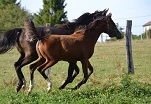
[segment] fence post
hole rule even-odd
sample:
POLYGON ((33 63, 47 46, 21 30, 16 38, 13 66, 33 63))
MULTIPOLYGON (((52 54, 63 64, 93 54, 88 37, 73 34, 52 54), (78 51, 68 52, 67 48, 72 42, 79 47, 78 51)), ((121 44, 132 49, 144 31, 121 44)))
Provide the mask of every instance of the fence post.
POLYGON ((46 27, 50 26, 50 23, 46 23, 46 27))
POLYGON ((134 74, 134 68, 132 54, 132 47, 131 43, 132 37, 131 39, 132 35, 131 30, 132 24, 132 20, 127 20, 126 33, 126 43, 127 57, 128 71, 129 75, 130 73, 133 74, 134 74))
MULTIPOLYGON (((45 71, 48 78, 50 78, 51 68, 50 66, 46 71, 45 71)), ((46 23, 46 27, 52 26, 50 24, 50 23, 46 23)))
POLYGON ((101 41, 103 44, 103 34, 101 34, 101 41))

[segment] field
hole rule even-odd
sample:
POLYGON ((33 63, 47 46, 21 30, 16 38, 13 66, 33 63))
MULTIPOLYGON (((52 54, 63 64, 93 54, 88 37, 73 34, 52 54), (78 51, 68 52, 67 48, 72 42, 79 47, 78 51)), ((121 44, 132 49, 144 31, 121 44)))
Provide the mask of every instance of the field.
MULTIPOLYGON (((85 84, 79 89, 75 91, 68 90, 75 86, 78 82, 82 80, 83 76, 82 71, 80 69, 80 73, 72 83, 66 86, 65 90, 58 90, 59 85, 60 86, 67 76, 67 71, 68 63, 62 61, 53 66, 51 73, 50 78, 53 83, 53 87, 51 92, 48 95, 46 91, 47 87, 47 83, 37 71, 35 71, 35 76, 34 83, 35 81, 35 86, 31 95, 27 96, 26 92, 19 91, 18 95, 15 91, 17 84, 17 78, 14 67, 14 62, 18 60, 19 55, 15 48, 12 50, 0 56, 0 104, 59 104, 137 104, 151 104, 151 40, 136 40, 132 41, 133 61, 135 70, 135 74, 127 75, 127 63, 126 54, 125 40, 117 41, 102 43, 97 43, 95 47, 95 52, 90 61, 94 69, 94 73, 90 77, 86 84, 85 84)), ((22 70, 25 76, 27 82, 27 86, 26 90, 28 89, 29 83, 29 66, 25 66, 22 70)), ((79 61, 77 65, 81 68, 81 65, 79 61)))

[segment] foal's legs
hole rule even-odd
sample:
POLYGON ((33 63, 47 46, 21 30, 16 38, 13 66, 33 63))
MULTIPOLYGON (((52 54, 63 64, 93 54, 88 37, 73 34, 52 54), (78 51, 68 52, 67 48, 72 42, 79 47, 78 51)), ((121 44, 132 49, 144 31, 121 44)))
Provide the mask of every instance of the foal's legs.
POLYGON ((72 83, 72 82, 74 79, 79 73, 79 69, 77 65, 76 66, 76 62, 71 62, 69 63, 68 72, 68 76, 64 83, 58 88, 61 89, 65 88, 65 87, 68 83, 72 83), (74 76, 73 73, 74 69, 75 71, 74 76))
POLYGON ((47 89, 49 93, 50 89, 51 91, 52 83, 48 77, 46 76, 45 71, 46 69, 50 67, 56 63, 56 61, 50 61, 46 60, 42 57, 39 57, 38 59, 34 64, 30 65, 30 69, 31 73, 30 74, 30 83, 29 90, 27 92, 29 95, 31 93, 34 86, 33 77, 34 79, 34 72, 38 66, 38 69, 37 69, 40 73, 45 79, 48 83, 48 89, 47 89))
POLYGON ((29 94, 30 94, 34 86, 33 77, 34 79, 34 72, 37 68, 39 66, 45 62, 45 59, 43 57, 39 57, 36 62, 30 65, 30 83, 29 88, 27 92, 29 94))
POLYGON ((49 93, 52 87, 52 83, 48 77, 46 76, 45 71, 46 69, 52 66, 58 62, 59 61, 53 60, 48 61, 50 60, 48 59, 47 58, 44 64, 43 64, 37 69, 47 82, 48 84, 47 92, 49 93))
POLYGON ((82 65, 82 66, 84 77, 82 81, 78 83, 78 85, 73 88, 75 90, 79 88, 80 88, 80 86, 87 82, 87 81, 89 77, 93 72, 93 68, 89 61, 90 60, 85 60, 87 61, 81 61, 82 65), (88 67, 90 71, 89 75, 88 73, 88 67))

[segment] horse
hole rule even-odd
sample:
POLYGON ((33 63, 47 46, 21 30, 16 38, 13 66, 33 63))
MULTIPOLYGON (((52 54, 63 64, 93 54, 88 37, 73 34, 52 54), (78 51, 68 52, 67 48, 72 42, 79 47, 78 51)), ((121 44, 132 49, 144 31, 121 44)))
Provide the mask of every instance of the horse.
POLYGON ((46 81, 47 81, 48 85, 47 91, 50 92, 52 85, 52 84, 49 78, 45 76, 45 74, 44 73, 47 68, 52 66, 56 64, 59 61, 75 62, 80 61, 82 65, 83 74, 84 74, 83 80, 76 85, 73 89, 75 90, 79 88, 80 88, 81 85, 85 84, 90 76, 93 72, 93 68, 89 60, 92 56, 94 52, 94 48, 97 41, 101 33, 106 33, 111 37, 117 37, 117 39, 121 39, 122 37, 121 33, 120 33, 111 17, 112 15, 111 13, 106 16, 100 16, 102 17, 96 19, 87 26, 80 27, 80 29, 77 29, 73 34, 69 35, 61 35, 51 34, 44 37, 40 37, 39 39, 38 33, 36 31, 34 24, 31 20, 26 20, 25 23, 29 25, 25 25, 25 29, 30 29, 31 31, 31 33, 38 41, 36 45, 36 50, 38 54, 38 58, 35 63, 31 64, 30 67, 31 74, 30 79, 30 83, 28 91, 28 95, 29 94, 31 93, 34 86, 33 78, 34 72, 36 69, 39 71, 46 81), (89 68, 89 72, 88 74, 88 70, 89 68))
MULTIPOLYGON (((20 56, 18 60, 14 63, 14 65, 17 75, 19 81, 17 87, 16 86, 16 91, 19 92, 21 88, 22 89, 24 90, 26 86, 26 81, 24 76, 21 70, 23 66, 24 66, 34 61, 38 58, 38 55, 36 51, 36 46, 37 40, 33 39, 34 40, 29 39, 25 39, 30 37, 30 35, 28 35, 26 30, 23 28, 15 28, 11 30, 5 32, 3 36, 1 36, 0 41, 0 54, 3 54, 10 50, 15 46, 20 54, 20 56), (26 31, 26 36, 25 34, 26 31)), ((85 25, 89 23, 94 19, 99 16, 102 15, 106 15, 108 9, 104 9, 103 11, 96 11, 93 13, 85 13, 78 18, 73 21, 74 22, 69 22, 65 24, 59 25, 56 27, 50 27, 40 26, 36 27, 36 29, 39 35, 46 34, 47 34, 51 31, 52 34, 70 34, 74 32, 75 28, 79 26, 80 25, 85 25)), ((68 83, 71 83, 78 74, 79 73, 79 69, 75 62, 70 62, 69 65, 68 69, 68 73, 70 73, 72 73, 71 75, 68 74, 68 76, 66 80, 64 85, 68 83), (74 69, 75 71, 74 75, 73 73, 74 69), (67 79, 71 78, 68 81, 67 79)), ((66 86, 61 86, 60 89, 64 88, 66 86)))

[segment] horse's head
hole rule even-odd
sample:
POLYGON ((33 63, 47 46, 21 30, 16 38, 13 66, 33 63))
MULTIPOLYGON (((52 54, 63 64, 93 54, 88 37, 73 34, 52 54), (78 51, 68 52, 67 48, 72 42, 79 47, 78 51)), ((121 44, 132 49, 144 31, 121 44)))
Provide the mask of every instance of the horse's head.
POLYGON ((26 40, 30 42, 35 41, 33 40, 37 40, 36 34, 38 34, 35 27, 33 22, 31 21, 33 20, 25 20, 24 22, 25 32, 26 40))
POLYGON ((111 17, 112 15, 110 12, 108 15, 102 18, 105 24, 105 28, 106 27, 104 32, 108 34, 110 38, 111 37, 116 37, 117 39, 121 39, 122 37, 122 35, 117 28, 117 27, 111 17))

